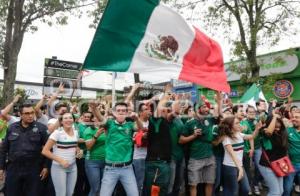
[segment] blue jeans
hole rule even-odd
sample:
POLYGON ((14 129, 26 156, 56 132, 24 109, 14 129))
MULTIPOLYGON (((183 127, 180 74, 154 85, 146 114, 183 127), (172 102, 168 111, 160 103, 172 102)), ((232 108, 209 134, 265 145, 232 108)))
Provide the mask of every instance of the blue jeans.
POLYGON ((247 174, 248 180, 250 185, 257 186, 258 186, 259 181, 261 181, 261 175, 259 171, 258 166, 260 160, 261 154, 261 149, 256 149, 258 150, 255 150, 252 159, 250 156, 249 158, 249 153, 244 153, 243 160, 243 165, 247 174), (254 176, 252 175, 251 166, 252 160, 253 158, 254 166, 254 176))
POLYGON ((183 159, 181 160, 171 160, 170 165, 171 172, 170 173, 170 181, 168 189, 168 195, 171 196, 178 196, 181 188, 182 183, 184 178, 183 179, 184 165, 184 161, 183 159))
POLYGON ((57 164, 52 164, 51 169, 51 175, 53 182, 56 194, 56 196, 72 196, 73 194, 77 178, 77 168, 76 163, 74 163, 71 165, 66 169, 61 166, 57 164))
POLYGON ((288 176, 284 177, 284 192, 283 196, 290 196, 292 191, 293 185, 294 180, 295 176, 300 174, 300 163, 296 163, 298 164, 293 164, 295 171, 296 172, 292 173, 288 176))
POLYGON ((273 171, 268 167, 265 167, 261 165, 259 167, 260 172, 263 177, 265 182, 268 187, 268 192, 267 196, 281 196, 283 193, 283 177, 277 177, 273 171))
POLYGON ((214 190, 213 192, 214 196, 216 192, 216 195, 219 191, 219 188, 221 184, 221 180, 222 168, 222 164, 224 157, 222 156, 215 156, 216 160, 216 177, 214 185, 214 190))
POLYGON ((133 165, 136 179, 139 193, 139 195, 142 195, 143 185, 144 185, 145 171, 145 159, 134 159, 133 161, 133 165))
POLYGON ((261 157, 262 151, 262 149, 260 148, 255 150, 254 151, 254 156, 253 156, 255 168, 254 173, 254 183, 252 183, 256 186, 259 185, 257 184, 263 180, 263 179, 259 169, 260 164, 259 163, 261 157))
POLYGON ((85 160, 85 169, 88 180, 90 185, 90 189, 89 196, 92 196, 99 195, 100 191, 101 184, 101 180, 103 176, 103 173, 105 165, 105 161, 103 160, 85 160))
POLYGON ((244 174, 243 178, 239 181, 237 180, 238 176, 238 168, 236 167, 229 166, 223 165, 223 178, 224 176, 223 183, 224 187, 223 196, 238 196, 239 194, 239 188, 241 194, 239 195, 248 195, 249 191, 250 191, 250 187, 247 176, 244 169, 244 174))
POLYGON ((125 190, 127 195, 132 196, 139 196, 136 180, 133 169, 132 165, 128 165, 130 166, 118 167, 105 166, 101 186, 100 195, 103 196, 111 196, 113 192, 117 182, 120 181, 122 184, 125 190))

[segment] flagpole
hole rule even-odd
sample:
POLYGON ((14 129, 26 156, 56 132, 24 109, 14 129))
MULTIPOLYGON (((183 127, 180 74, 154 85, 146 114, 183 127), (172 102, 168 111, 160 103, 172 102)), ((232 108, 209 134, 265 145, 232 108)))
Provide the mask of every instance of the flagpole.
POLYGON ((112 75, 112 107, 114 107, 116 102, 115 95, 115 84, 116 72, 113 72, 112 75))

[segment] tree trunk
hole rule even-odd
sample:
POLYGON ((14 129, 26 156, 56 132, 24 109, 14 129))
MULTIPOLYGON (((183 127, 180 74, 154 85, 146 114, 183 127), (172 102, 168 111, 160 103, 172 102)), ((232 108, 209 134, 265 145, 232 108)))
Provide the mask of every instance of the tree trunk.
POLYGON ((22 44, 25 31, 22 28, 22 22, 23 18, 22 11, 24 0, 14 1, 16 0, 10 0, 7 17, 6 24, 5 44, 4 47, 4 63, 3 61, 4 75, 3 96, 2 105, 6 105, 13 99, 14 87, 16 76, 17 65, 18 57, 22 44))
POLYGON ((253 54, 251 54, 249 60, 251 67, 251 78, 258 78, 259 76, 260 67, 259 66, 257 62, 256 56, 256 52, 253 52, 253 54))
POLYGON ((4 68, 5 66, 4 73, 4 77, 3 94, 3 106, 7 105, 13 99, 14 87, 16 77, 17 61, 17 56, 19 55, 13 52, 9 52, 12 54, 10 54, 11 58, 7 61, 4 61, 4 68))

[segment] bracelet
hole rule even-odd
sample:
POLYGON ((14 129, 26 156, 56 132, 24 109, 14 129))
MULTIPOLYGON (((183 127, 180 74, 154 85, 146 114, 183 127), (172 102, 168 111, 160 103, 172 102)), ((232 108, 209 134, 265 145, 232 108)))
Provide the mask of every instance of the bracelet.
POLYGON ((98 138, 98 136, 97 138, 94 134, 93 137, 96 141, 98 138))

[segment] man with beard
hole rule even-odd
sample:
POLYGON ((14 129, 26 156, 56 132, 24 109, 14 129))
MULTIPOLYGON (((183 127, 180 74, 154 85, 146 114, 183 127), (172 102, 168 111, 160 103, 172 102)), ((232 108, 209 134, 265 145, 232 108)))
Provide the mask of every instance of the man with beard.
POLYGON ((220 111, 222 107, 221 105, 222 101, 220 92, 216 92, 216 99, 217 105, 214 112, 212 117, 209 112, 210 110, 207 103, 200 101, 197 105, 197 118, 187 121, 186 126, 186 133, 180 137, 180 143, 186 143, 190 142, 190 158, 188 164, 188 180, 190 187, 190 196, 197 196, 197 185, 200 183, 205 184, 205 196, 211 196, 213 193, 213 186, 215 181, 216 171, 216 163, 215 158, 213 154, 213 148, 211 143, 212 137, 212 132, 213 126, 217 124, 217 121, 221 113, 220 111))
POLYGON ((288 176, 284 177, 284 196, 290 196, 292 191, 293 185, 294 180, 295 176, 300 175, 300 111, 298 111, 293 114, 292 122, 294 126, 287 129, 288 133, 288 143, 289 141, 288 149, 288 153, 293 165, 295 169, 295 170, 296 171, 288 176))
POLYGON ((146 163, 145 182, 145 186, 144 190, 146 196, 151 195, 152 189, 154 187, 159 189, 159 195, 167 195, 169 183, 170 183, 170 164, 171 159, 172 147, 170 129, 170 123, 168 120, 171 115, 172 110, 171 106, 170 99, 171 92, 166 92, 162 98, 159 102, 153 116, 152 115, 149 119, 148 133, 147 140, 148 144, 147 149, 146 163))

